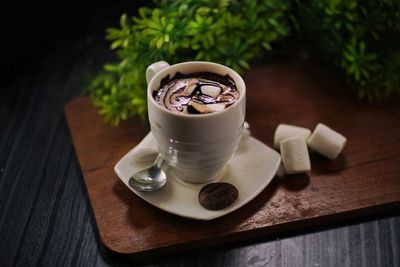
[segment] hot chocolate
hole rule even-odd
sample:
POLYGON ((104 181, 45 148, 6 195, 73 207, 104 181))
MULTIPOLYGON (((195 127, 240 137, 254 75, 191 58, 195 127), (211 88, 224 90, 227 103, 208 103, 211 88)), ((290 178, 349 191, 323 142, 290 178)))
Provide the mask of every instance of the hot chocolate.
POLYGON ((223 76, 208 72, 200 72, 202 73, 185 74, 177 73, 174 77, 170 78, 169 75, 163 79, 162 79, 160 87, 158 90, 153 91, 153 97, 158 104, 171 111, 180 113, 193 114, 204 114, 222 111, 235 103, 235 101, 239 99, 239 92, 234 81, 229 75, 223 76))

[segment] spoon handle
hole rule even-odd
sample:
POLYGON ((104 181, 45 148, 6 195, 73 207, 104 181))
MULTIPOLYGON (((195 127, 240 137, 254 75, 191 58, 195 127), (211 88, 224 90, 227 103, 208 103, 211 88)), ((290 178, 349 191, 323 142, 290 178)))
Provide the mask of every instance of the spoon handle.
POLYGON ((153 164, 153 166, 157 168, 158 169, 160 169, 164 160, 162 155, 160 154, 162 153, 159 153, 156 158, 153 164))

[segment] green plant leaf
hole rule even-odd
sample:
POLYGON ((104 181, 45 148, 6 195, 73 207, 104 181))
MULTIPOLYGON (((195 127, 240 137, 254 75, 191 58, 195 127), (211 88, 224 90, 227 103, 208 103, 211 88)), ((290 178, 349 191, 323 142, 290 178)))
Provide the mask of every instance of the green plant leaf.
POLYGON ((259 58, 265 53, 271 53, 276 44, 288 37, 292 37, 289 41, 298 40, 303 44, 308 44, 311 51, 318 57, 342 70, 351 86, 356 89, 359 97, 364 97, 370 100, 396 92, 400 94, 400 7, 396 1, 376 0, 369 0, 365 2, 354 0, 287 1, 273 0, 245 0, 241 1, 217 0, 159 0, 154 8, 140 7, 137 16, 129 18, 125 13, 120 16, 120 27, 106 29, 106 39, 110 41, 110 48, 115 51, 118 58, 114 63, 105 64, 102 72, 95 76, 86 90, 92 96, 92 101, 107 122, 114 125, 133 116, 146 117, 146 90, 145 71, 148 65, 156 61, 165 60, 172 64, 179 62, 193 60, 202 60, 218 62, 234 68, 237 72, 243 72, 251 67, 252 61, 259 58))

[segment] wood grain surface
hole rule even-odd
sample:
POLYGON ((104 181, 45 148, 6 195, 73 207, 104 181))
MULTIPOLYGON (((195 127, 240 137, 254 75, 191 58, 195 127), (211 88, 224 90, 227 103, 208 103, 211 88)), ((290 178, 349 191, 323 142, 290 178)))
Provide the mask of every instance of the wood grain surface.
POLYGON ((115 252, 129 254, 158 254, 252 238, 273 233, 307 227, 309 230, 314 225, 397 208, 400 204, 400 107, 389 100, 379 104, 372 104, 361 101, 357 102, 346 90, 343 82, 334 74, 316 65, 303 62, 258 67, 247 73, 245 79, 247 86, 247 121, 251 124, 252 135, 271 146, 274 130, 279 123, 287 123, 312 128, 321 121, 348 137, 348 143, 340 157, 332 161, 315 154, 311 155, 312 171, 307 174, 277 178, 254 200, 237 211, 209 222, 194 221, 169 214, 150 205, 132 193, 117 177, 113 170, 114 164, 149 132, 148 123, 135 120, 127 121, 117 128, 106 126, 86 97, 74 99, 66 107, 66 115, 102 241, 106 247, 115 252))

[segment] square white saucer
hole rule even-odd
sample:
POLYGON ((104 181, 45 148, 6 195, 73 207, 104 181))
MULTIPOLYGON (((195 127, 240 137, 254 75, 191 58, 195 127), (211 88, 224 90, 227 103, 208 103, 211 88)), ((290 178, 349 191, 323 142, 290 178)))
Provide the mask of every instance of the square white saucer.
POLYGON ((256 197, 259 193, 263 191, 274 177, 277 171, 281 161, 280 156, 277 152, 253 137, 249 136, 244 136, 241 141, 236 153, 228 163, 221 176, 216 180, 227 182, 233 184, 239 190, 239 197, 232 205, 224 209, 216 211, 208 210, 202 207, 198 201, 198 194, 200 190, 205 184, 191 184, 183 181, 173 175, 173 172, 167 172, 168 179, 165 186, 160 190, 153 192, 140 192, 131 188, 128 183, 129 178, 136 172, 150 166, 158 153, 152 134, 150 132, 141 142, 120 159, 114 168, 115 172, 125 185, 133 192, 147 202, 167 212, 188 218, 200 220, 209 220, 217 218, 229 213, 241 207, 256 197))

